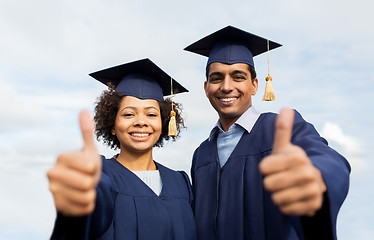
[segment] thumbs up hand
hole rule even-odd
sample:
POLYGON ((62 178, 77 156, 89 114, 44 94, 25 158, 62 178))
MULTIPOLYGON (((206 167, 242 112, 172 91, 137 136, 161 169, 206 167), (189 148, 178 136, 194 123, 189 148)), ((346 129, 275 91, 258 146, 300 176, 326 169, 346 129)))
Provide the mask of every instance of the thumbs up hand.
POLYGON ((263 183, 266 190, 271 191, 273 202, 280 208, 281 212, 288 215, 305 216, 313 216, 322 206, 323 198, 323 194, 327 189, 320 172, 311 162, 309 158, 303 149, 291 143, 292 131, 294 116, 294 110, 288 109, 282 109, 276 120, 275 127, 275 133, 272 153, 261 161, 259 165, 260 172, 264 175, 263 183))
POLYGON ((82 216, 90 213, 95 209, 96 193, 95 188, 99 181, 101 173, 101 160, 94 143, 93 128, 93 123, 88 112, 89 111, 81 111, 79 119, 84 145, 82 150, 70 153, 64 153, 58 156, 55 166, 49 170, 47 174, 49 181, 49 188, 53 195, 56 209, 63 214, 67 216, 82 216))

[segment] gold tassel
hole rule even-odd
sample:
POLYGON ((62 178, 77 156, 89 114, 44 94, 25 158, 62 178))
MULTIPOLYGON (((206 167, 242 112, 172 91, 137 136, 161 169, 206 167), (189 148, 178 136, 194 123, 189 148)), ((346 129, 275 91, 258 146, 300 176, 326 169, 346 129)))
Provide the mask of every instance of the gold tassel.
POLYGON ((272 78, 269 74, 266 78, 265 95, 264 93, 263 101, 271 101, 275 100, 275 97, 272 85, 272 78))
POLYGON ((173 109, 173 88, 172 84, 173 80, 171 77, 171 104, 172 109, 170 113, 170 117, 168 131, 168 136, 176 137, 177 135, 176 117, 175 119, 176 114, 175 111, 173 109))
POLYGON ((266 81, 265 92, 263 97, 263 101, 273 101, 275 100, 275 96, 272 85, 272 78, 269 73, 270 72, 269 67, 269 50, 270 52, 269 45, 269 40, 267 40, 268 58, 268 75, 265 79, 266 81))
POLYGON ((172 110, 170 113, 170 118, 168 132, 168 136, 172 136, 173 137, 177 136, 177 132, 176 121, 175 117, 176 115, 175 111, 172 110))

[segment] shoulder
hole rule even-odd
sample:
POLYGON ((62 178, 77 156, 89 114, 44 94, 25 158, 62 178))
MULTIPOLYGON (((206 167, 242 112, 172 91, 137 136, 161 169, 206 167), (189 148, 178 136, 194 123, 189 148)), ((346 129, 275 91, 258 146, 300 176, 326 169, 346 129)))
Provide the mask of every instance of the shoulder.
MULTIPOLYGON (((261 125, 265 124, 274 123, 278 115, 277 113, 269 112, 265 112, 267 113, 262 113, 259 118, 256 124, 261 125)), ((303 123, 307 123, 299 112, 295 109, 293 109, 295 113, 294 122, 294 124, 303 123)))
POLYGON ((193 154, 193 157, 191 169, 193 169, 197 167, 198 166, 202 166, 215 162, 216 150, 216 140, 214 136, 213 138, 209 139, 209 138, 202 142, 195 150, 193 154))
POLYGON ((186 177, 188 178, 187 174, 183 171, 177 171, 169 168, 157 162, 156 163, 156 164, 160 172, 161 173, 166 174, 170 177, 182 179, 186 177))
POLYGON ((194 165, 194 162, 196 158, 202 154, 202 156, 205 156, 214 146, 215 141, 214 138, 208 138, 202 142, 195 150, 193 154, 193 161, 192 165, 194 165))
POLYGON ((102 172, 105 173, 112 172, 113 170, 114 169, 118 167, 117 164, 118 166, 118 164, 115 158, 114 157, 110 158, 106 158, 105 156, 101 155, 102 163, 102 172))
POLYGON ((167 190, 169 196, 172 196, 178 198, 182 198, 189 199, 189 201, 192 201, 192 190, 190 180, 186 172, 182 171, 176 171, 169 168, 161 164, 156 162, 156 164, 160 172, 162 180, 164 186, 167 186, 168 192, 167 190))
POLYGON ((115 180, 118 176, 117 172, 118 173, 116 161, 114 158, 109 158, 108 160, 105 156, 101 155, 102 163, 102 168, 100 180, 98 186, 99 188, 104 189, 114 189, 112 190, 118 191, 118 187, 115 180))
POLYGON ((278 114, 271 112, 267 112, 265 113, 261 113, 261 114, 254 125, 252 131, 251 130, 251 135, 256 135, 257 137, 272 136, 274 132, 274 125, 276 118, 278 114))

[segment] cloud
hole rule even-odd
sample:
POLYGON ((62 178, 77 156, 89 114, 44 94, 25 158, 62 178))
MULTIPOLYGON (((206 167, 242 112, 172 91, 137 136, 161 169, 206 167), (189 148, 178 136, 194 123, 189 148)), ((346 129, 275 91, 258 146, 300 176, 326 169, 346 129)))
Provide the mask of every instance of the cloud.
POLYGON ((0 133, 16 130, 18 128, 23 128, 26 124, 26 126, 31 127, 39 124, 44 123, 51 117, 51 114, 43 109, 43 108, 32 103, 29 97, 20 95, 17 91, 12 84, 0 77, 0 102, 1 116, 0 133))
POLYGON ((361 171, 365 167, 365 163, 363 158, 364 150, 362 143, 354 137, 346 135, 343 131, 341 127, 337 124, 330 122, 326 122, 323 127, 321 134, 324 137, 328 140, 331 146, 332 146, 344 156, 345 156, 350 163, 353 170, 352 173, 361 171))

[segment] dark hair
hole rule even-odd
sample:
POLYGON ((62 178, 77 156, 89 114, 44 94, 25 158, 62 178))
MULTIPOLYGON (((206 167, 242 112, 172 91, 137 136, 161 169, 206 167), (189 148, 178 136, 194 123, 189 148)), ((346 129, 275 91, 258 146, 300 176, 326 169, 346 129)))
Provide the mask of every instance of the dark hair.
MULTIPOLYGON (((247 64, 248 68, 249 71, 251 75, 252 82, 252 84, 254 80, 257 76, 256 72, 253 66, 247 64)), ((209 72, 209 66, 210 66, 209 64, 206 68, 206 79, 208 82, 209 72)))
MULTIPOLYGON (((97 140, 102 139, 105 145, 109 146, 110 148, 115 149, 120 148, 120 143, 116 136, 112 134, 112 130, 114 129, 116 117, 121 101, 124 96, 117 92, 112 86, 108 90, 104 90, 96 103, 94 120, 96 125, 95 132, 97 140)), ((172 137, 168 136, 168 127, 170 118, 171 104, 171 99, 165 99, 160 101, 159 100, 160 112, 161 110, 162 131, 160 136, 158 140, 154 146, 158 147, 162 147, 165 141, 171 140, 170 138, 174 141, 179 138, 181 129, 185 128, 183 119, 181 116, 182 107, 181 104, 173 102, 173 109, 176 113, 177 137, 172 137)))

